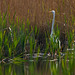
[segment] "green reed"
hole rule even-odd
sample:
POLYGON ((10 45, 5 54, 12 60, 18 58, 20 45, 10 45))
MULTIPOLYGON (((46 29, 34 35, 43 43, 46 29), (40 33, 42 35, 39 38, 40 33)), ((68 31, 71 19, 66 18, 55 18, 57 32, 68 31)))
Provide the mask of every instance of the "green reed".
POLYGON ((69 30, 69 34, 67 31, 68 43, 68 48, 72 48, 72 47, 74 40, 74 30, 70 31, 69 30))

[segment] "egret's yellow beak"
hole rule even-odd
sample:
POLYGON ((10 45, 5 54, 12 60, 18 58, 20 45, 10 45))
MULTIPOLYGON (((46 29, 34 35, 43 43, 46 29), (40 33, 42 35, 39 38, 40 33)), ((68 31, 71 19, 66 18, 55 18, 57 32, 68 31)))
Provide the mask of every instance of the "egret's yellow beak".
POLYGON ((49 11, 50 14, 52 11, 49 11))

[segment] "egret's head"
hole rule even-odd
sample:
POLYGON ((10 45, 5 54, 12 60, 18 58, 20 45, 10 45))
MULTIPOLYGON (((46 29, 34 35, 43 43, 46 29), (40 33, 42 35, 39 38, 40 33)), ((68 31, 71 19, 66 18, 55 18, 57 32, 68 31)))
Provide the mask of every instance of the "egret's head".
POLYGON ((48 11, 50 12, 54 14, 55 14, 55 11, 53 9, 52 11, 48 11))

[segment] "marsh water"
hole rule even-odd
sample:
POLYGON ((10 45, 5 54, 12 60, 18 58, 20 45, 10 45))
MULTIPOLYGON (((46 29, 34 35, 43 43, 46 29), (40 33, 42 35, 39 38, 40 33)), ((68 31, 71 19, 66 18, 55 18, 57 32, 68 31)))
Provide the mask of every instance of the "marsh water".
MULTIPOLYGON (((29 60, 31 59, 28 60, 24 59, 21 61, 22 60, 18 61, 19 60, 5 63, 1 63, 0 66, 0 75, 61 75, 65 74, 65 75, 69 72, 71 71, 69 70, 70 68, 69 64, 70 64, 68 58, 66 61, 66 65, 67 63, 66 67, 64 64, 64 69, 63 71, 62 62, 63 64, 62 59, 64 62, 65 58, 60 58, 59 60, 56 58, 53 59, 48 56, 47 58, 47 56, 43 58, 42 57, 38 57, 38 59, 34 56, 32 57, 35 59, 29 60), (68 67, 69 69, 67 69, 68 67)), ((72 72, 71 75, 75 75, 75 64, 72 65, 74 66, 70 67, 72 68, 72 72)), ((75 63, 75 61, 73 62, 74 63, 75 63)))
MULTIPOLYGON (((61 65, 57 65, 59 64, 58 61, 47 61, 47 63, 44 59, 44 61, 37 62, 37 63, 33 61, 23 62, 21 62, 10 63, 2 64, 4 63, 0 64, 0 75, 53 75, 52 72, 53 72, 52 65, 53 65, 53 63, 56 70, 59 66, 60 72, 61 75, 61 65)), ((61 64, 61 63, 60 62, 60 64, 61 64)))

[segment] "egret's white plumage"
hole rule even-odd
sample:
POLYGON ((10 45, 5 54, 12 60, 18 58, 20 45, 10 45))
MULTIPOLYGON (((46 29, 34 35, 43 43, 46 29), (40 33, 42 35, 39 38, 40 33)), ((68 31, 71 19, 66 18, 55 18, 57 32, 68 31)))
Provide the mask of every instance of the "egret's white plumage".
POLYGON ((53 18, 52 23, 51 34, 50 36, 52 37, 54 33, 54 27, 55 15, 55 11, 53 11, 55 10, 49 11, 53 13, 53 18))

